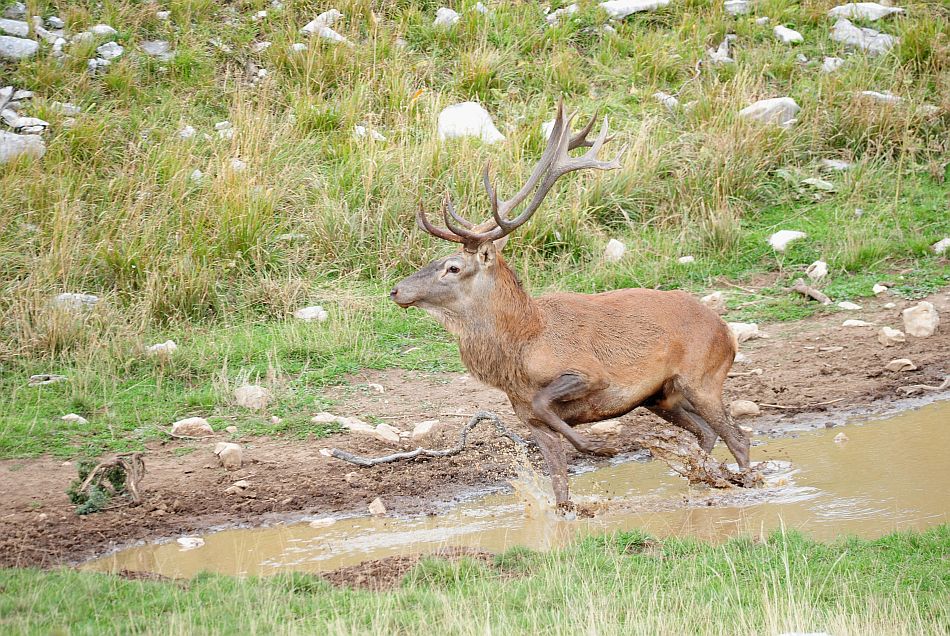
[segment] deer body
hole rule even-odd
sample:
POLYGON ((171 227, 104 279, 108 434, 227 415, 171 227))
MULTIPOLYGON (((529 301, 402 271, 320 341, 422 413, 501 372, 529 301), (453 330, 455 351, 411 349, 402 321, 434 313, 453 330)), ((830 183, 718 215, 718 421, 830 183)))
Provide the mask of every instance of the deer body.
POLYGON ((606 443, 588 439, 573 429, 574 425, 618 417, 640 406, 693 433, 707 452, 721 436, 741 466, 748 466, 748 440, 731 420, 722 405, 722 387, 736 353, 736 342, 720 317, 686 293, 641 289, 626 289, 596 294, 556 293, 532 299, 499 253, 509 232, 528 219, 556 178, 566 172, 586 167, 613 169, 620 164, 595 160, 598 151, 606 141, 606 126, 595 143, 585 142, 593 122, 573 138, 561 105, 545 154, 526 186, 512 200, 499 203, 486 175, 485 181, 493 206, 494 226, 476 228, 457 215, 447 198, 443 211, 448 231, 432 227, 420 210, 419 225, 436 236, 464 244, 464 249, 429 264, 396 286, 390 297, 402 307, 416 306, 428 312, 458 338, 462 361, 476 378, 507 393, 516 415, 530 427, 551 474, 558 506, 569 506, 566 461, 557 435, 561 435, 582 452, 603 455, 615 454, 606 443), (541 177, 545 177, 527 212, 512 221, 504 217, 532 191, 541 177), (591 145, 591 151, 577 160, 567 156, 567 151, 581 145, 591 145))

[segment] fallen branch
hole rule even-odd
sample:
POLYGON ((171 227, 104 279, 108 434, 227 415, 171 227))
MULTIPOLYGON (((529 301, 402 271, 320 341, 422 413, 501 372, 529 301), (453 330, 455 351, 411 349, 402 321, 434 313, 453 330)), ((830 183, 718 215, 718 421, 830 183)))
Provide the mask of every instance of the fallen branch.
POLYGON ((727 377, 731 378, 740 377, 746 377, 755 375, 759 376, 763 374, 763 369, 759 368, 756 368, 749 371, 743 372, 735 372, 735 371, 727 373, 727 377))
POLYGON ((518 444, 528 446, 533 444, 515 433, 507 429, 496 414, 486 411, 479 411, 473 415, 467 424, 461 429, 458 443, 454 446, 447 449, 438 450, 419 448, 412 451, 407 451, 376 458, 369 458, 353 454, 337 448, 324 449, 321 453, 361 466, 365 467, 422 457, 446 457, 458 454, 466 447, 468 433, 482 421, 489 421, 493 423, 498 433, 518 444))
POLYGON ((897 387, 897 392, 904 394, 906 397, 917 393, 942 391, 950 388, 950 376, 949 374, 939 386, 933 386, 920 384, 897 387))
POLYGON ((690 484, 704 484, 717 488, 729 488, 733 486, 752 487, 762 483, 763 479, 760 472, 752 468, 735 472, 703 450, 691 435, 671 429, 656 429, 638 438, 638 442, 650 451, 654 457, 662 459, 676 472, 687 479, 690 484))
POLYGON ((827 295, 816 289, 805 284, 804 279, 800 278, 795 281, 793 286, 790 290, 809 298, 819 302, 823 305, 829 305, 832 301, 827 295))
POLYGON ((829 405, 848 399, 843 397, 823 402, 810 404, 799 406, 794 406, 774 404, 764 403, 759 403, 759 406, 778 409, 795 410, 803 410, 815 407, 829 405))
POLYGON ((108 473, 114 469, 119 469, 125 474, 124 491, 130 495, 133 504, 141 503, 141 495, 138 488, 139 483, 145 474, 145 465, 141 453, 136 452, 129 454, 118 455, 112 459, 100 463, 92 469, 77 489, 77 493, 88 495, 91 487, 95 486, 105 489, 113 495, 118 494, 112 484, 107 477, 108 473))

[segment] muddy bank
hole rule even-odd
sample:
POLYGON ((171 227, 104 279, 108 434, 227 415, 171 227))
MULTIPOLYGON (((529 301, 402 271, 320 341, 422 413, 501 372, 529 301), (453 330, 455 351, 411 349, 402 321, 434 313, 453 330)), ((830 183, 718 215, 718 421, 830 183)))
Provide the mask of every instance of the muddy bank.
MULTIPOLYGON (((75 475, 75 467, 50 459, 0 461, 0 566, 48 566, 80 560, 116 546, 162 536, 197 533, 221 525, 255 525, 295 516, 360 512, 378 495, 392 514, 434 512, 451 502, 506 483, 513 471, 511 442, 477 428, 466 451, 452 458, 415 461, 363 469, 320 455, 318 450, 330 445, 368 456, 392 453, 392 447, 361 437, 341 435, 331 439, 305 442, 249 437, 243 440, 246 467, 233 474, 220 469, 210 451, 215 441, 156 443, 147 448, 143 506, 121 508, 85 517, 76 517, 64 491, 75 475), (246 479, 251 487, 241 495, 225 495, 224 490, 237 479, 246 479), (182 447, 197 446, 195 451, 179 457, 182 447)), ((899 311, 912 303, 898 301, 896 309, 883 309, 884 299, 866 301, 864 312, 841 312, 791 323, 759 326, 771 337, 742 343, 748 361, 733 367, 739 373, 762 368, 762 373, 731 378, 726 385, 727 400, 746 399, 775 406, 764 407, 762 417, 740 421, 760 433, 780 435, 807 425, 841 422, 857 410, 884 409, 898 397, 899 386, 919 383, 937 385, 949 371, 950 331, 944 324, 935 336, 885 348, 876 341, 877 328, 842 328, 842 320, 856 317, 883 325, 900 326, 899 311), (898 373, 884 370, 888 360, 905 357, 913 360, 918 370, 898 373)), ((369 419, 376 417, 404 429, 421 420, 438 419, 446 424, 442 445, 449 445, 469 415, 480 409, 496 411, 512 429, 521 431, 503 395, 462 374, 432 374, 391 370, 361 374, 327 393, 339 400, 335 413, 369 419), (385 391, 381 394, 367 386, 380 383, 385 391)), ((640 410, 623 418, 623 451, 637 450, 637 433, 663 424, 640 410)), ((950 299, 945 291, 929 298, 945 317, 950 311, 950 299)), ((573 455, 574 465, 591 461, 573 455)))

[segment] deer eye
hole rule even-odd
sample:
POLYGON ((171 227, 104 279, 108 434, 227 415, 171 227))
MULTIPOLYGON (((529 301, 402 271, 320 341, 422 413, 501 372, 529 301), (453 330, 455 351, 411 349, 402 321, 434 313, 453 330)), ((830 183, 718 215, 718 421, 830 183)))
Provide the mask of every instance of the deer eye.
POLYGON ((460 268, 458 266, 452 265, 447 270, 449 273, 456 274, 460 272, 460 268))

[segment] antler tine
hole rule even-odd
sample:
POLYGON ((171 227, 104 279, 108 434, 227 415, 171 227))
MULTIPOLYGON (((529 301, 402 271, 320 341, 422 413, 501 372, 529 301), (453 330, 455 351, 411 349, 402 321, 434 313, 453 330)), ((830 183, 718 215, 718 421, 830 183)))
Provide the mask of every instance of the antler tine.
POLYGON ((449 231, 465 240, 480 239, 481 235, 479 233, 470 231, 470 228, 475 227, 471 223, 461 218, 455 211, 450 195, 447 190, 444 196, 442 208, 442 212, 445 223, 449 231), (453 224, 452 219, 458 221, 468 227, 460 227, 453 224))
POLYGON ((466 219, 457 214, 455 210, 450 197, 450 193, 446 190, 445 197, 448 211, 453 219, 464 227, 464 228, 471 229, 475 227, 475 225, 466 219))
POLYGON ((497 212, 498 206, 498 201, 497 194, 490 180, 490 176, 491 160, 487 161, 483 171, 483 183, 489 198, 493 210, 493 214, 497 212))
POLYGON ((454 234, 449 231, 433 226, 428 220, 421 201, 420 201, 416 217, 417 225, 422 229, 435 237, 457 243, 463 243, 464 239, 460 236, 454 234))

